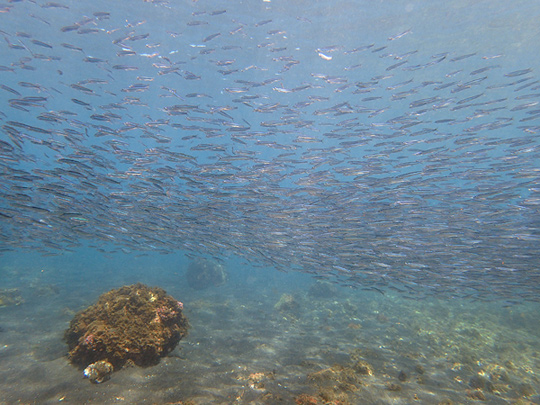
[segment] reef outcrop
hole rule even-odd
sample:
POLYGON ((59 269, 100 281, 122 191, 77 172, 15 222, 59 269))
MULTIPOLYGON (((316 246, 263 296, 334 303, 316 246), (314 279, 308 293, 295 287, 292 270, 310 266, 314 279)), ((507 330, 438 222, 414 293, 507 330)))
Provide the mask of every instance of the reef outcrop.
POLYGON ((219 286, 225 283, 228 279, 228 275, 223 265, 211 260, 199 258, 189 264, 186 273, 186 278, 189 286, 196 290, 202 290, 211 287, 219 286))
POLYGON ((71 363, 83 368, 101 361, 109 362, 115 371, 121 369, 126 363, 144 367, 157 364, 160 359, 172 351, 187 333, 189 326, 188 320, 183 314, 183 304, 167 294, 164 289, 138 284, 112 290, 100 296, 97 303, 75 315, 64 335, 69 349, 69 359, 71 363))

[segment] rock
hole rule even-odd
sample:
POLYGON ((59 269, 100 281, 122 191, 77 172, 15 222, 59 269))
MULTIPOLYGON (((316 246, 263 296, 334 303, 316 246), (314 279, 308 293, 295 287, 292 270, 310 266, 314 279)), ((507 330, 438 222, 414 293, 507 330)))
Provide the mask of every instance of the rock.
POLYGON ((89 379, 93 383, 101 383, 109 380, 114 368, 111 363, 106 361, 102 360, 91 364, 86 367, 83 373, 85 377, 89 379))
POLYGON ((318 281, 317 281, 309 287, 308 294, 309 295, 316 298, 331 298, 337 295, 337 288, 332 284, 328 282, 318 281))
POLYGON ((489 375, 490 380, 495 382, 499 381, 506 382, 506 383, 510 382, 510 378, 508 373, 506 369, 499 365, 495 364, 487 367, 486 371, 489 375))
POLYGON ((300 305, 294 296, 290 294, 285 293, 281 295, 281 296, 278 302, 273 306, 276 311, 288 313, 296 313, 300 309, 300 305))
POLYGON ((75 316, 64 336, 69 348, 69 359, 73 364, 83 367, 103 360, 112 364, 115 370, 121 369, 128 361, 139 366, 148 366, 157 364, 161 358, 171 352, 186 334, 189 326, 188 320, 183 314, 183 304, 170 296, 161 288, 153 288, 140 284, 125 286, 108 292, 99 297, 98 302, 75 316))
POLYGON ((368 363, 362 360, 358 360, 360 361, 357 361, 353 367, 353 368, 358 374, 371 376, 374 374, 372 366, 368 363))
POLYGON ((526 397, 534 396, 536 393, 536 391, 532 385, 528 383, 520 383, 516 390, 521 396, 526 397))
POLYGON ((475 400, 485 401, 486 399, 485 395, 481 390, 477 389, 472 391, 471 390, 467 390, 467 394, 466 392, 467 397, 472 399, 475 400))
POLYGON ((202 290, 210 287, 222 285, 227 281, 228 277, 227 273, 222 265, 214 261, 200 258, 191 263, 188 267, 186 274, 188 285, 195 290, 202 290))
POLYGON ((386 385, 387 390, 394 392, 398 392, 402 390, 402 389, 401 385, 393 383, 390 383, 386 385))
POLYGON ((398 376, 398 380, 402 382, 403 382, 407 381, 408 377, 408 376, 403 370, 399 372, 398 376))
POLYGON ((469 385, 471 388, 485 390, 489 392, 493 392, 493 383, 487 379, 479 375, 475 376, 473 376, 469 381, 469 385))
POLYGON ((0 289, 0 307, 12 306, 16 306, 25 302, 21 295, 18 289, 14 288, 8 289, 0 289))

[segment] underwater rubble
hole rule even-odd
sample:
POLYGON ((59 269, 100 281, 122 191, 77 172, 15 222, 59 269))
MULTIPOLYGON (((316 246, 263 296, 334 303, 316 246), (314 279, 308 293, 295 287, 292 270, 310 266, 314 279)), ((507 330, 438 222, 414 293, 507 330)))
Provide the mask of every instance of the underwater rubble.
POLYGON ((10 288, 6 289, 0 289, 0 307, 15 305, 19 305, 24 303, 24 299, 17 288, 10 288))

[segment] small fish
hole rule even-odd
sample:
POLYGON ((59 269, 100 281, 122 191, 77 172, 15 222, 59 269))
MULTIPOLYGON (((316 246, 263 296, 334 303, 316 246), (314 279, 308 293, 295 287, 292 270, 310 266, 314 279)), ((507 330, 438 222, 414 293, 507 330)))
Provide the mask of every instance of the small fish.
POLYGON ((80 25, 76 24, 75 25, 65 26, 61 27, 60 30, 62 32, 66 32, 75 31, 79 29, 80 27, 80 25))
POLYGON ((2 84, 0 84, 0 88, 11 93, 16 95, 21 96, 21 94, 17 91, 13 89, 12 88, 2 84))
POLYGON ((389 71, 397 68, 409 62, 406 60, 403 61, 399 62, 390 66, 386 68, 386 71, 389 71))
POLYGON ((36 45, 43 47, 52 49, 54 47, 49 44, 35 39, 34 39, 30 41, 36 45))
POLYGON ((90 56, 88 56, 83 59, 84 62, 95 63, 101 63, 106 62, 105 60, 98 58, 90 56))
POLYGON ((269 20, 264 20, 260 21, 254 25, 256 26, 254 27, 259 27, 267 24, 272 22, 274 20, 270 19, 267 19, 269 20))
POLYGON ((529 73, 532 72, 532 68, 528 68, 526 69, 518 70, 510 72, 504 75, 504 76, 509 77, 518 77, 529 73))
POLYGON ((110 14, 109 12, 94 12, 93 15, 98 18, 101 19, 107 18, 111 15, 110 14))
POLYGON ((79 47, 66 43, 62 43, 61 46, 65 47, 65 48, 78 51, 83 52, 83 49, 79 47))
POLYGON ((320 51, 317 51, 319 57, 320 57, 325 60, 329 61, 332 60, 333 57, 329 55, 325 54, 320 51))
POLYGON ((45 8, 60 8, 69 9, 69 7, 63 4, 58 3, 54 2, 47 2, 40 7, 45 8))
POLYGON ((412 32, 411 29, 409 29, 401 33, 394 36, 388 37, 388 40, 391 41, 402 38, 404 36, 411 33, 412 32))
POLYGON ((463 60, 471 57, 476 55, 476 51, 475 53, 463 54, 465 55, 458 56, 450 59, 450 62, 455 62, 463 60))
POLYGON ((220 34, 222 33, 216 33, 212 34, 204 38, 202 41, 204 43, 208 42, 215 38, 222 35, 220 34))
POLYGON ((71 84, 70 86, 71 88, 87 93, 92 94, 95 92, 91 89, 78 84, 71 84))
POLYGON ((138 68, 137 66, 119 65, 113 65, 112 68, 118 70, 131 71, 138 70, 138 68))
POLYGON ((87 109, 91 109, 91 105, 90 104, 80 100, 73 98, 72 97, 71 101, 76 104, 86 107, 87 109))

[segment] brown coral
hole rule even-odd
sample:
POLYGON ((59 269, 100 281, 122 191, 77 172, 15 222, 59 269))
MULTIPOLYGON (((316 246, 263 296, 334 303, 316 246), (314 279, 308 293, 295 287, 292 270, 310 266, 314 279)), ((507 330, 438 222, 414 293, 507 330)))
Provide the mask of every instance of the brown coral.
POLYGON ((69 358, 72 363, 82 367, 101 360, 108 360, 117 371, 128 362, 141 366, 147 366, 157 364, 161 358, 172 351, 186 334, 189 326, 187 318, 182 313, 183 305, 160 288, 136 284, 109 291, 99 297, 98 302, 75 316, 65 334, 69 349, 69 358))

